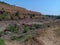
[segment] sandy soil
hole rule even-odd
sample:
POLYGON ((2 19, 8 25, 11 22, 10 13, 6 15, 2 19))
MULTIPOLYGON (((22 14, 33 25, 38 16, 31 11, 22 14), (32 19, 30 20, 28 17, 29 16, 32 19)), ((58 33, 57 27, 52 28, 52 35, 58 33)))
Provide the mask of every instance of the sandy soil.
POLYGON ((44 45, 60 45, 60 38, 56 38, 56 37, 53 30, 55 30, 59 28, 60 27, 54 27, 56 28, 52 28, 45 30, 48 32, 43 36, 38 37, 38 41, 39 40, 43 41, 44 45))

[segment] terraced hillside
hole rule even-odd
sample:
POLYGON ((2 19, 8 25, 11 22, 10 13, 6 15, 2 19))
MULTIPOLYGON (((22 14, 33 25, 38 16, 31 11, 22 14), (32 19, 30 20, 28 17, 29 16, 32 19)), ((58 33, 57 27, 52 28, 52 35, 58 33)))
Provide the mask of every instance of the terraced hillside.
POLYGON ((15 6, 8 4, 4 2, 0 2, 0 45, 60 45, 60 16, 56 16, 44 15, 38 12, 32 11, 27 10, 27 9, 15 6))

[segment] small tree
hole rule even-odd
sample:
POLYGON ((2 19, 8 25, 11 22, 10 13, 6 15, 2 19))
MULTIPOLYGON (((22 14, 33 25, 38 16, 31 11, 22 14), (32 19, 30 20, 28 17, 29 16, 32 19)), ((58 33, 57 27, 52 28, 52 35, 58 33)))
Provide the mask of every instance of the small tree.
POLYGON ((31 18, 35 17, 35 14, 30 14, 30 18, 31 18))
POLYGON ((15 14, 16 17, 17 15, 18 19, 20 19, 22 18, 18 15, 20 15, 18 10, 15 14))
POLYGON ((15 14, 15 16, 19 16, 19 12, 18 10, 15 14))
POLYGON ((56 16, 56 19, 60 19, 60 16, 56 16))
POLYGON ((35 14, 32 14, 33 17, 35 17, 35 14))

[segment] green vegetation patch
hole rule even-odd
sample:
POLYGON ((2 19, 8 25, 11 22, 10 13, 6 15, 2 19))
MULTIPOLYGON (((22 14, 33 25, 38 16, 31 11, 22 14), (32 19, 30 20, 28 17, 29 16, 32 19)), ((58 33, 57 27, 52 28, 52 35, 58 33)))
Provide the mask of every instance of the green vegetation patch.
POLYGON ((36 28, 36 29, 41 27, 41 25, 37 24, 33 24, 32 26, 36 28))
POLYGON ((35 17, 35 14, 28 14, 30 15, 30 19, 31 18, 35 17))
POLYGON ((5 19, 6 19, 7 14, 4 9, 3 7, 2 10, 3 10, 1 15, 0 16, 0 20, 5 19))
POLYGON ((3 19, 5 19, 7 15, 7 14, 8 13, 4 12, 1 17, 3 19))
POLYGON ((15 16, 19 16, 19 12, 18 10, 15 14, 15 16))
POLYGON ((9 29, 10 32, 14 32, 15 31, 15 27, 11 25, 10 25, 8 29, 9 29))
POLYGON ((18 33, 20 29, 20 27, 16 25, 8 25, 8 30, 11 32, 18 33))
POLYGON ((25 25, 23 33, 25 33, 29 31, 29 28, 26 26, 25 25))
POLYGON ((2 31, 0 31, 0 38, 2 35, 3 34, 5 33, 2 31))
POLYGON ((13 36, 12 35, 11 40, 15 40, 20 41, 18 40, 22 41, 23 38, 24 40, 24 36, 13 36))
POLYGON ((3 39, 0 38, 0 45, 6 45, 3 39))

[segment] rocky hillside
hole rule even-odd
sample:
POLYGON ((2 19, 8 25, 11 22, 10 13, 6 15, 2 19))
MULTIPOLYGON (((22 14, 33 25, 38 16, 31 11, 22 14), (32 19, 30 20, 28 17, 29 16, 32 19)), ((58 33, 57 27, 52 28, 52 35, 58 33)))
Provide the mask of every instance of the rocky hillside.
POLYGON ((38 12, 32 11, 30 11, 24 8, 11 5, 4 2, 0 2, 0 45, 60 45, 60 16, 46 15, 44 15, 38 12))
POLYGON ((11 5, 4 2, 0 2, 0 20, 2 18, 3 20, 3 18, 7 20, 10 19, 16 19, 27 18, 31 18, 36 17, 37 18, 41 15, 43 15, 41 13, 28 10, 24 8, 11 5), (3 15, 3 16, 2 17, 2 15, 3 15))

